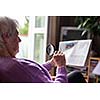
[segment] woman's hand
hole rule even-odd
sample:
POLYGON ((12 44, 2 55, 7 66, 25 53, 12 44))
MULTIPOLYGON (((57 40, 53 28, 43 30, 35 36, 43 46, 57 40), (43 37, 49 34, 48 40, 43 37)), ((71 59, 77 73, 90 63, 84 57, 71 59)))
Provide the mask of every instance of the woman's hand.
POLYGON ((51 60, 51 64, 57 66, 55 67, 59 67, 66 66, 66 63, 65 54, 64 54, 60 51, 56 51, 53 56, 51 60))

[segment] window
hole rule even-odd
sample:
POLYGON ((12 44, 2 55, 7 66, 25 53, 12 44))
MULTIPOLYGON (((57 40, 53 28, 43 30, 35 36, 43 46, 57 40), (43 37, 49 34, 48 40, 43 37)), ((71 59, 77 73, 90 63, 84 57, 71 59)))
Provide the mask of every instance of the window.
POLYGON ((47 21, 48 17, 46 16, 29 16, 28 19, 29 19, 28 34, 29 35, 22 36, 24 35, 20 35, 22 40, 22 43, 20 43, 20 51, 18 55, 17 56, 17 57, 21 57, 26 58, 33 60, 33 59, 40 63, 46 62, 45 61, 46 51, 46 47, 47 31, 47 21))

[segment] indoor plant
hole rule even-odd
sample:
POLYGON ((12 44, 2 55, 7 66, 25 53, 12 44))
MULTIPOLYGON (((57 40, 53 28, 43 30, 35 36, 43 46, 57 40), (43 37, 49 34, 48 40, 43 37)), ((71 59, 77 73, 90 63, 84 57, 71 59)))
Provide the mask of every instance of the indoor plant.
POLYGON ((91 40, 92 38, 92 49, 95 53, 96 55, 93 54, 93 56, 99 56, 100 58, 100 16, 77 16, 75 20, 76 25, 80 28, 84 28, 86 30, 82 33, 85 34, 86 34, 87 30, 88 31, 88 35, 89 33, 91 40))

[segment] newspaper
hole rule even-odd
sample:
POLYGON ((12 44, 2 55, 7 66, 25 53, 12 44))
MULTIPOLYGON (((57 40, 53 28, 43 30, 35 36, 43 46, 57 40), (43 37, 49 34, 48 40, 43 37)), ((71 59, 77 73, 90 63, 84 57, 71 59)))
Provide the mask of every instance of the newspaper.
POLYGON ((88 39, 90 40, 79 40, 67 41, 63 41, 59 42, 59 50, 63 52, 64 52, 66 60, 66 65, 76 66, 80 66, 81 67, 85 66, 86 59, 89 51, 90 45, 92 40, 88 39))

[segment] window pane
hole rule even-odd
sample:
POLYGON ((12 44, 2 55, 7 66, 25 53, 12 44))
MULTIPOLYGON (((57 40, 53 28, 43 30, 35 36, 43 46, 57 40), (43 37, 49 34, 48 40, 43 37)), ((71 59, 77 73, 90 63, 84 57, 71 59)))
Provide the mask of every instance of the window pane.
POLYGON ((34 47, 35 45, 34 52, 34 59, 40 63, 44 62, 43 61, 43 57, 42 59, 43 55, 43 53, 44 49, 43 51, 44 45, 44 33, 37 33, 35 34, 34 47))
POLYGON ((45 27, 45 16, 35 16, 35 26, 36 28, 40 28, 45 27))
POLYGON ((19 44, 19 52, 16 56, 16 57, 27 58, 28 56, 28 37, 26 36, 22 36, 20 35, 21 42, 19 44))

